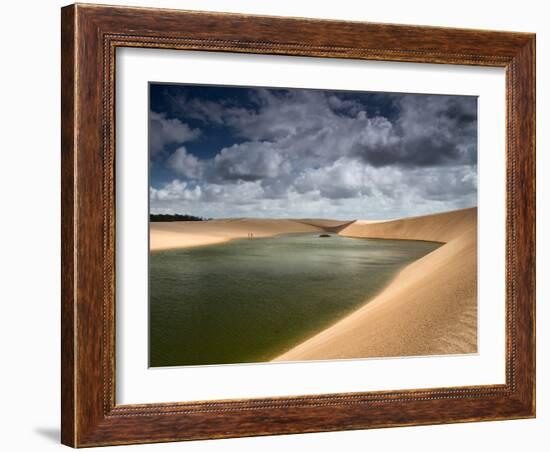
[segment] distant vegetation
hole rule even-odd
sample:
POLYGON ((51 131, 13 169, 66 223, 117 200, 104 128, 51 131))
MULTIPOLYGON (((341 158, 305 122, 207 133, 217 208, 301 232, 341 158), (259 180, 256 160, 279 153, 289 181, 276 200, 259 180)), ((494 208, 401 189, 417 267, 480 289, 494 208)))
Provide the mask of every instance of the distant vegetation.
POLYGON ((150 222, 160 222, 183 221, 206 221, 209 219, 190 215, 172 214, 150 214, 150 222))

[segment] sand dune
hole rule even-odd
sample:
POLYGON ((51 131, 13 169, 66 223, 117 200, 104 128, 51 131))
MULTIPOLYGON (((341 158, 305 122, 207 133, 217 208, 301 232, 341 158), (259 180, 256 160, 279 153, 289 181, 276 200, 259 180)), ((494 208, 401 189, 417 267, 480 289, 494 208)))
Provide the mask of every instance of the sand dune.
POLYGON ((339 232, 344 236, 423 240, 445 242, 443 246, 406 267, 381 293, 361 308, 335 324, 275 359, 280 361, 393 356, 471 353, 477 352, 477 209, 473 208, 439 214, 375 223, 358 221, 339 232))
POLYGON ((424 216, 406 218, 395 220, 378 222, 366 221, 357 221, 341 231, 340 234, 351 237, 360 237, 377 238, 400 239, 423 240, 446 243, 459 236, 465 231, 476 227, 477 221, 477 208, 471 208, 424 216))
POLYGON ((150 250, 153 251, 177 248, 184 248, 221 243, 233 239, 246 238, 250 232, 257 238, 273 236, 281 234, 294 233, 323 232, 323 228, 293 220, 277 219, 228 219, 224 220, 215 220, 196 222, 183 221, 171 222, 150 222, 150 250))

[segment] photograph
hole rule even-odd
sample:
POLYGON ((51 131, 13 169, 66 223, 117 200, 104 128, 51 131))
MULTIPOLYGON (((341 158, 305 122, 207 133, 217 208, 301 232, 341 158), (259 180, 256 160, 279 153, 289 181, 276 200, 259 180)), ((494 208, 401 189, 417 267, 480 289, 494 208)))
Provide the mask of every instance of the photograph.
POLYGON ((478 353, 477 247, 478 163, 478 100, 477 96, 268 87, 179 84, 149 82, 148 136, 149 144, 149 242, 148 281, 149 315, 149 367, 189 366, 470 354, 478 353))

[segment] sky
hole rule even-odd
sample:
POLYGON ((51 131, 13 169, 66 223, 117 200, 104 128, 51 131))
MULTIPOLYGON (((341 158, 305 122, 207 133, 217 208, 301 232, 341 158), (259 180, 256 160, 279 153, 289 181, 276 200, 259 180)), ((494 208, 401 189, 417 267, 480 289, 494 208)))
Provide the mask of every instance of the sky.
POLYGON ((289 218, 386 219, 426 214, 477 206, 477 97, 459 96, 247 87, 233 87, 150 83, 149 88, 149 168, 151 213, 178 213, 213 218, 244 217, 289 218))

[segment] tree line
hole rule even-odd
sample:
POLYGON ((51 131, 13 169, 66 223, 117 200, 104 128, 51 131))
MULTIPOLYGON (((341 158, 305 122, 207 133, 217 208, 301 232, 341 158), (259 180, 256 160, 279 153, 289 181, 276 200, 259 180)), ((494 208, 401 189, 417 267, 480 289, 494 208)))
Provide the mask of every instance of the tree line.
POLYGON ((207 221, 208 218, 199 217, 191 215, 185 214, 150 214, 150 222, 159 222, 182 221, 207 221))

